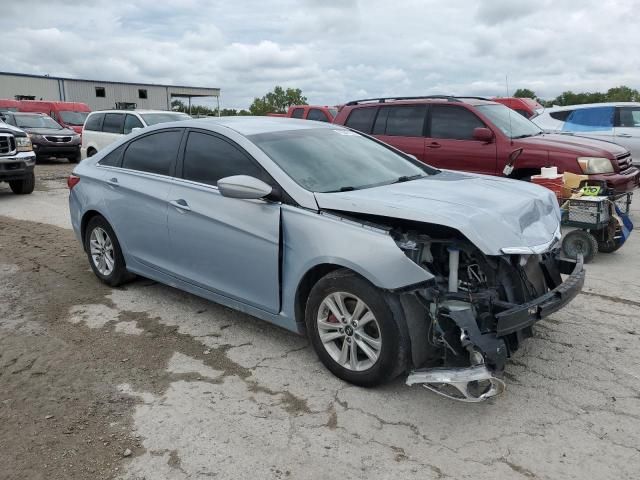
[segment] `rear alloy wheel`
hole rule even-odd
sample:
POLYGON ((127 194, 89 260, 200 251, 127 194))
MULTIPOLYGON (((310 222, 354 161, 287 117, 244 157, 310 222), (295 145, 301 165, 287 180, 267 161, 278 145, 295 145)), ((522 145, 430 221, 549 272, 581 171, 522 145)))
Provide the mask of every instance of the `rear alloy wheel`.
POLYGON ((328 369, 338 377, 351 383, 362 386, 374 386, 391 380, 405 370, 406 364, 407 341, 387 301, 386 294, 361 277, 350 271, 341 269, 330 273, 320 279, 312 289, 307 302, 306 321, 310 339, 319 358, 328 369))
POLYGON ((33 172, 25 178, 20 180, 13 180, 8 182, 13 193, 18 194, 30 194, 34 191, 35 183, 35 176, 33 172))
POLYGON ((133 277, 126 269, 124 258, 121 251, 119 243, 112 229, 103 217, 97 216, 90 219, 86 230, 85 241, 85 249, 87 253, 90 265, 95 275, 103 282, 113 287, 121 285, 133 277))

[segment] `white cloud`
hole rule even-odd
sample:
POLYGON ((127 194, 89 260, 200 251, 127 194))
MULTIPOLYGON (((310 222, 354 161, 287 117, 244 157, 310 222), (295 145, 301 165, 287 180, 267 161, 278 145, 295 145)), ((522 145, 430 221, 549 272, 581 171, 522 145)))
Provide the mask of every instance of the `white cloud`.
POLYGON ((510 90, 525 86, 550 99, 565 90, 602 90, 622 83, 640 89, 640 38, 633 33, 635 15, 640 5, 639 0, 540 0, 533 2, 507 0, 442 2, 438 0, 369 1, 253 0, 232 3, 191 0, 171 4, 157 1, 90 0, 85 2, 24 0, 4 5, 0 25, 3 35, 3 70, 68 76, 221 87, 224 106, 247 107, 253 97, 262 95, 277 85, 301 88, 311 102, 326 104, 341 103, 357 97, 440 93, 494 95, 505 95, 505 75, 509 76, 510 90))

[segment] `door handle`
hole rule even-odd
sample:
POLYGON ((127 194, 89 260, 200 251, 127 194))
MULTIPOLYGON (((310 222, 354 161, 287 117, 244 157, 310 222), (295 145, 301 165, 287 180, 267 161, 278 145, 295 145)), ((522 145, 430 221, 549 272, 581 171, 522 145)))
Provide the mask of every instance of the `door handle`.
POLYGON ((441 144, 440 144, 436 142, 431 142, 433 143, 427 144, 428 149, 429 148, 441 148, 441 144))
POLYGON ((113 177, 109 179, 108 182, 111 186, 117 187, 119 186, 118 181, 119 180, 115 177, 113 177))
POLYGON ((621 137, 628 138, 632 137, 632 135, 627 133, 620 133, 616 134, 617 137, 621 137))
POLYGON ((171 205, 183 211, 191 211, 191 209, 185 199, 179 199, 177 200, 173 200, 169 202, 171 205))

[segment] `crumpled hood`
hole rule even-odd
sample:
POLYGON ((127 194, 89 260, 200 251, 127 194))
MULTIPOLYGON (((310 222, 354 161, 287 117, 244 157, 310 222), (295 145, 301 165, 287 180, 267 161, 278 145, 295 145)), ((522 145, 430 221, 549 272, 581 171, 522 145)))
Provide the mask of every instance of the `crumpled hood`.
POLYGON ((545 134, 541 135, 514 140, 514 145, 525 149, 535 147, 548 150, 552 152, 561 150, 568 153, 572 153, 578 156, 604 157, 609 159, 618 157, 627 153, 627 149, 615 143, 597 139, 564 134, 545 134))
POLYGON ((502 255, 501 249, 507 247, 535 247, 552 241, 559 227, 560 211, 555 195, 548 189, 525 182, 495 177, 449 171, 444 172, 417 180, 355 191, 315 194, 319 209, 368 214, 448 226, 458 230, 487 255, 502 255))

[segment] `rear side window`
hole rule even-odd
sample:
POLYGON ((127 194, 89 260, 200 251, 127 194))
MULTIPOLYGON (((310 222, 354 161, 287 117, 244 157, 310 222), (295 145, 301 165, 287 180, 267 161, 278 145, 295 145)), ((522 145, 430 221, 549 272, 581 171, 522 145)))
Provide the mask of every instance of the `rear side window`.
POLYGON ((303 118, 304 110, 303 108, 297 108, 293 110, 291 117, 294 118, 299 118, 299 119, 303 118))
POLYGON ((114 150, 103 157, 98 163, 99 165, 106 166, 110 166, 119 167, 121 166, 122 154, 125 150, 126 144, 124 144, 114 150))
POLYGON ((135 128, 143 128, 144 126, 140 120, 135 115, 127 114, 125 119, 124 128, 124 134, 128 134, 131 133, 132 129, 135 128))
POLYGON ((307 116, 307 120, 312 120, 325 122, 329 122, 329 119, 324 112, 318 109, 310 109, 308 114, 307 116))
POLYGON ((377 108, 367 107, 369 108, 355 108, 349 115, 345 123, 346 126, 365 133, 371 133, 374 118, 376 114, 377 108))
POLYGON ((172 130, 170 131, 162 131, 134 140, 128 144, 122 162, 122 167, 128 169, 164 175, 170 175, 173 163, 176 158, 182 135, 182 130, 172 130))
POLYGON ((83 129, 93 131, 102 131, 102 126, 103 120, 105 115, 103 113, 90 115, 86 122, 83 129))
POLYGON ((103 132, 110 133, 122 134, 123 132, 124 114, 114 113, 106 113, 105 116, 102 129, 103 132))
POLYGON ((398 136, 419 137, 423 136, 426 111, 426 105, 418 105, 414 106, 381 107, 380 111, 376 119, 373 134, 380 135, 398 136))
POLYGON ((612 105, 611 107, 603 107, 583 108, 574 110, 567 118, 563 126, 562 130, 575 132, 584 131, 605 131, 613 128, 614 113, 615 109, 612 105))
POLYGON ((462 107, 443 105, 433 105, 431 112, 431 132, 430 137, 433 138, 463 140, 473 140, 473 132, 475 128, 486 126, 477 116, 467 109, 462 107))
POLYGON ((268 182, 266 174, 262 170, 248 155, 232 144, 218 137, 198 132, 190 132, 184 154, 183 175, 185 179, 216 186, 219 179, 235 175, 248 175, 268 182))

